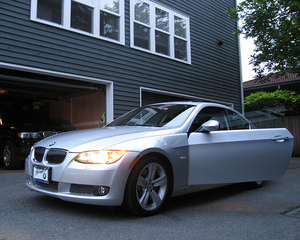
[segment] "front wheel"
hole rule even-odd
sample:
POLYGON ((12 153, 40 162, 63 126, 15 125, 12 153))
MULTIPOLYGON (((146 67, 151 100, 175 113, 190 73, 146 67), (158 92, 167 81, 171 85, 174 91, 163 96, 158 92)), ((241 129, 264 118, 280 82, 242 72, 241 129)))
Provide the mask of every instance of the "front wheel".
POLYGON ((20 168, 21 164, 18 160, 17 157, 16 150, 14 144, 10 141, 6 141, 8 142, 5 142, 3 150, 3 164, 4 168, 9 169, 16 169, 20 168))
POLYGON ((161 208, 169 196, 170 188, 170 176, 169 171, 167 165, 163 162, 155 158, 149 158, 141 160, 134 168, 129 176, 125 191, 124 202, 123 206, 132 213, 141 216, 149 216, 157 213, 161 208))

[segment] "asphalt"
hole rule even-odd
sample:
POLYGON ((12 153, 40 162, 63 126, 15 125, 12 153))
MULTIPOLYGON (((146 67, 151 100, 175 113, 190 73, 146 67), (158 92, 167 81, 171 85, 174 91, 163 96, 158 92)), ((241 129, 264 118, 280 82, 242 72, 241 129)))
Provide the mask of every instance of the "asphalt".
POLYGON ((290 161, 288 169, 300 168, 300 157, 292 157, 290 161))
POLYGON ((166 240, 172 239, 177 240, 186 239, 217 240, 221 239, 228 240, 254 239, 265 240, 300 240, 300 158, 292 158, 288 169, 282 178, 267 182, 264 187, 251 190, 243 184, 236 184, 217 189, 191 194, 170 199, 162 213, 148 218, 138 218, 131 215, 119 208, 111 208, 72 203, 45 196, 29 190, 24 186, 25 176, 24 170, 10 171, 0 170, 0 240, 56 239, 77 240, 119 239, 166 240))

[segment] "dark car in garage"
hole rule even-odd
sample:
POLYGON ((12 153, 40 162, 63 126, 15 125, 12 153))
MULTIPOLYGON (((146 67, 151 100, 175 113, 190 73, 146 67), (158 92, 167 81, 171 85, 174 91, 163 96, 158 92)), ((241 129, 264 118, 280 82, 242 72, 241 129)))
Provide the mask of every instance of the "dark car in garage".
POLYGON ((36 142, 42 139, 66 130, 61 128, 60 126, 52 122, 44 111, 32 109, 15 108, 11 109, 0 109, 0 156, 1 164, 7 169, 16 169, 21 168, 24 163, 25 159, 29 153, 32 145, 36 142))

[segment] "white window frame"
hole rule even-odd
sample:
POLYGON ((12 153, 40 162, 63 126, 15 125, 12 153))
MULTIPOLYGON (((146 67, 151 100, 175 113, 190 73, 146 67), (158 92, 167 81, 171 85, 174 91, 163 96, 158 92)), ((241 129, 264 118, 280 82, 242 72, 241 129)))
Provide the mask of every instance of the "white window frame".
POLYGON ((120 44, 125 45, 125 17, 124 0, 119 0, 119 14, 106 9, 101 9, 101 0, 73 0, 93 8, 92 27, 92 33, 85 32, 71 27, 71 0, 63 0, 62 15, 62 24, 58 24, 53 22, 37 18, 37 12, 38 0, 31 0, 31 13, 30 18, 32 21, 36 21, 45 24, 60 28, 74 32, 97 38, 108 41, 120 44), (100 33, 100 12, 101 10, 119 17, 120 18, 119 27, 119 40, 117 40, 101 36, 100 33))
POLYGON ((185 63, 191 64, 191 51, 190 28, 190 22, 189 17, 183 15, 151 1, 147 0, 139 0, 142 2, 149 4, 150 8, 150 25, 146 25, 150 28, 150 50, 140 47, 134 45, 134 23, 138 23, 140 25, 147 26, 140 22, 135 20, 135 14, 134 10, 135 0, 130 0, 130 44, 131 48, 137 49, 143 51, 171 59, 185 63), (156 52, 155 45, 155 30, 165 33, 169 34, 169 47, 170 55, 166 55, 156 52), (158 8, 169 13, 169 33, 166 32, 157 28, 156 27, 156 18, 155 9, 158 8), (187 61, 175 58, 175 50, 174 37, 185 40, 187 43, 187 61), (174 16, 180 17, 186 21, 186 38, 182 38, 175 35, 174 16))

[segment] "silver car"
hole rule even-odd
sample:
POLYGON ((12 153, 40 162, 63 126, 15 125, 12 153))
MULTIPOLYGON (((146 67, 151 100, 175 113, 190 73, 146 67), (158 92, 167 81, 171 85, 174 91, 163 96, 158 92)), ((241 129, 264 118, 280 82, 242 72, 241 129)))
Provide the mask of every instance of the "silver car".
POLYGON ((255 129, 251 123, 235 110, 219 104, 200 102, 169 102, 149 105, 132 111, 120 117, 103 128, 69 132, 49 137, 35 144, 26 160, 25 168, 27 175, 26 185, 31 189, 41 193, 68 201, 80 203, 111 206, 123 206, 132 213, 142 216, 152 215, 158 212, 169 197, 180 195, 233 183, 244 182, 251 183, 255 186, 261 186, 264 181, 279 178, 285 173, 289 162, 293 147, 293 137, 288 130, 283 128, 271 129, 255 129))

